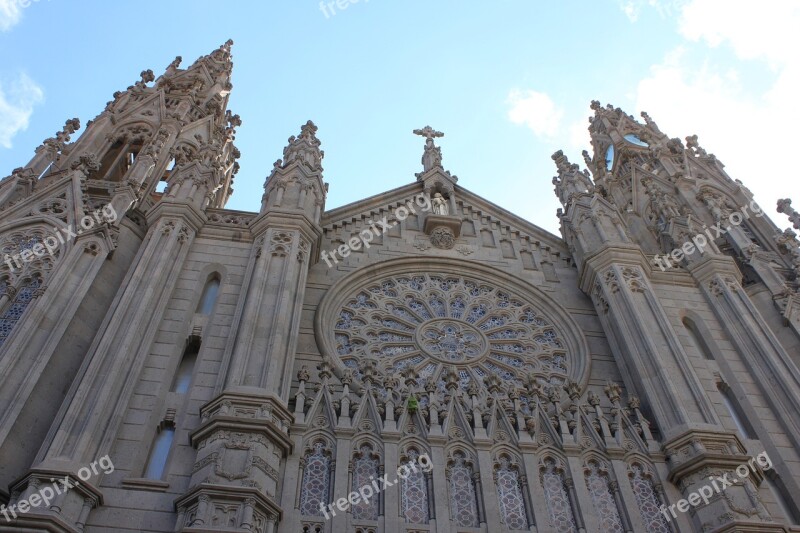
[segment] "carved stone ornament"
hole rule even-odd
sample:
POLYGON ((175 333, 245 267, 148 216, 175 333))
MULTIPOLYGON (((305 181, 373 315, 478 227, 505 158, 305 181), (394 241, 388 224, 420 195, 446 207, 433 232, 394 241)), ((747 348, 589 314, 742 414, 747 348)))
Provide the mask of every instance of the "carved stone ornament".
POLYGON ((435 228, 431 233, 430 238, 430 242, 434 247, 442 249, 452 249, 455 245, 455 237, 451 229, 443 226, 435 228))

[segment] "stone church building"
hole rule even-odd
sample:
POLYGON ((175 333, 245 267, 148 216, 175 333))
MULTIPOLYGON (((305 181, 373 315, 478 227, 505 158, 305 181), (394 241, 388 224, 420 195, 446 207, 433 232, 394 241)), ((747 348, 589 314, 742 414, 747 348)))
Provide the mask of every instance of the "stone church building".
MULTIPOLYGON (((560 532, 799 532, 800 528, 800 245, 791 230, 783 231, 760 211, 749 190, 698 144, 697 137, 669 138, 645 112, 640 121, 618 109, 593 102, 589 128, 593 153, 584 152, 585 170, 554 153, 561 236, 556 236, 470 192, 442 164, 440 133, 428 127, 417 131, 423 151, 421 172, 396 189, 327 211, 321 144, 312 121, 291 138, 268 176, 259 212, 226 210, 238 168, 234 137, 240 118, 227 109, 232 66, 230 41, 184 69, 178 57, 159 78, 147 70, 78 133, 76 118, 37 148, 31 162, 0 181, 0 531, 101 532, 415 533, 560 532)), ((780 206, 800 228, 800 218, 785 199, 780 206)))

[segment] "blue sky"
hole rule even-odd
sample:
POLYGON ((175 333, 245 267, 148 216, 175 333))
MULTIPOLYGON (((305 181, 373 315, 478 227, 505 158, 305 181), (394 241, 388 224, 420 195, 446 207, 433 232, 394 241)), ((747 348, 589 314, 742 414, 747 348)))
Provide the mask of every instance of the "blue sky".
MULTIPOLYGON (((186 66, 232 37, 234 68, 230 109, 244 119, 235 140, 243 155, 229 209, 258 210, 264 180, 287 141, 308 118, 315 121, 325 154, 325 178, 330 184, 328 210, 410 182, 420 169, 423 140, 410 132, 428 124, 446 133, 440 141, 445 168, 459 176, 459 184, 550 231, 558 232, 551 178, 556 171, 549 155, 562 147, 574 162, 582 162, 580 151, 588 147, 587 121, 591 99, 616 105, 637 116, 645 109, 672 138, 698 133, 701 146, 718 156, 732 176, 743 180, 772 216, 776 199, 789 196, 800 202, 798 179, 785 155, 793 153, 800 111, 794 102, 800 92, 799 2, 773 0, 759 4, 713 0, 474 1, 454 0, 344 0, 323 12, 319 0, 201 1, 0 0, 0 175, 28 162, 35 148, 74 115, 84 124, 101 111, 114 92, 133 84, 142 70, 152 68, 157 77, 178 54, 186 66)), ((779 227, 789 226, 784 215, 773 215, 779 227)))

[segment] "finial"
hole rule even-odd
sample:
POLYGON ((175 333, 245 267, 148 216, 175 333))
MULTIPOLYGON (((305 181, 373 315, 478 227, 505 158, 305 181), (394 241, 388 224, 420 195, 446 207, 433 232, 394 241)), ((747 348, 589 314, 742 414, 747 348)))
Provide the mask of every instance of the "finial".
POLYGON ((785 199, 779 199, 777 203, 777 211, 780 213, 786 214, 793 225, 793 229, 800 229, 800 214, 795 209, 791 207, 792 200, 787 198, 785 199))
POLYGON ((288 140, 288 146, 284 149, 283 168, 285 168, 296 160, 300 160, 306 164, 311 168, 317 170, 322 170, 321 162, 324 157, 324 151, 319 149, 321 143, 315 135, 318 129, 316 125, 310 120, 301 127, 301 131, 299 137, 291 136, 288 140))

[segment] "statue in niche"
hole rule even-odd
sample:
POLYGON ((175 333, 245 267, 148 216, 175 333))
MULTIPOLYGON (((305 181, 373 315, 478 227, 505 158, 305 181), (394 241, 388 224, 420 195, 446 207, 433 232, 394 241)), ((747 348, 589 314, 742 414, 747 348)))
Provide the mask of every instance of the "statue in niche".
POLYGON ((431 200, 433 214, 438 215, 448 215, 448 207, 446 199, 443 197, 441 193, 436 192, 431 200))

